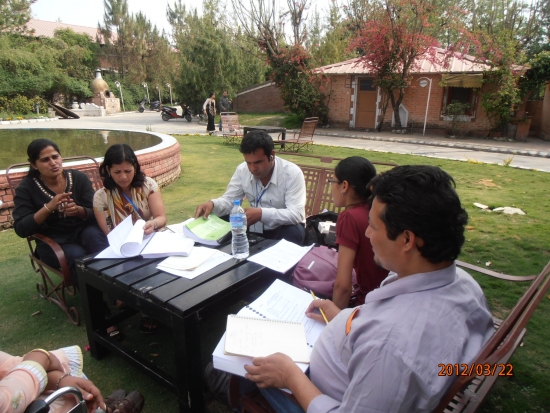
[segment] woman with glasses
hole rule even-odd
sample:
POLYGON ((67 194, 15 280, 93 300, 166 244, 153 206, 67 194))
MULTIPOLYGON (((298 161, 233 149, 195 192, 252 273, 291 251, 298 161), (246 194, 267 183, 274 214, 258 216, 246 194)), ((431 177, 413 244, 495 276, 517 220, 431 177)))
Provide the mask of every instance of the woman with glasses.
POLYGON ((333 178, 328 180, 332 186, 333 201, 336 207, 346 207, 339 215, 336 226, 336 242, 339 246, 336 280, 334 286, 332 301, 341 309, 346 308, 350 304, 354 306, 362 304, 367 293, 379 287, 380 283, 388 275, 388 271, 381 268, 374 261, 374 255, 370 241, 365 235, 366 230, 369 224, 368 216, 370 207, 368 202, 371 192, 366 186, 376 174, 376 170, 372 163, 365 158, 357 156, 353 156, 343 160, 336 166, 333 178), (359 290, 354 301, 350 302, 352 291, 352 272, 355 268, 359 290))

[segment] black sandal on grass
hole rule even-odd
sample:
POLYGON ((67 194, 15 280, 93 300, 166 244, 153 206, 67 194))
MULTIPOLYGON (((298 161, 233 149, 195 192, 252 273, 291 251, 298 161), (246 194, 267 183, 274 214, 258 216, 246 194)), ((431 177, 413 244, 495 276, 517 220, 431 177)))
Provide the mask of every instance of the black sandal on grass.
POLYGON ((158 326, 158 325, 157 321, 149 317, 145 316, 141 318, 139 330, 142 333, 153 333, 157 330, 158 326))

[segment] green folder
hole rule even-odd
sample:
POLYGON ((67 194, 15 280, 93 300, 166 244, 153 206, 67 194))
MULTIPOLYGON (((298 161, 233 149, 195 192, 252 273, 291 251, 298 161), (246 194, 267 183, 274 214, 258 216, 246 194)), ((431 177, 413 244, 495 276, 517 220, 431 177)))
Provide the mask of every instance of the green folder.
POLYGON ((193 238, 198 242, 213 245, 221 243, 223 240, 231 230, 230 223, 221 219, 215 215, 211 214, 208 219, 198 218, 187 224, 185 233, 193 238), (187 232, 193 233, 191 235, 187 232))

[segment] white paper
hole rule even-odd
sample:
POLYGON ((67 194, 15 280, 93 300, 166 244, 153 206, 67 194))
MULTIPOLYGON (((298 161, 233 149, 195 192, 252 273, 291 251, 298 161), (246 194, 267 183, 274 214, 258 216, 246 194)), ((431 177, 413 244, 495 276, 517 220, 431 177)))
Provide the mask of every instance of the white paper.
POLYGON ((323 330, 326 324, 309 318, 304 313, 313 299, 310 293, 293 286, 277 279, 272 284, 262 295, 253 302, 239 311, 238 316, 274 319, 293 322, 299 322, 304 325, 308 346, 312 349, 314 344, 323 330))
MULTIPOLYGON (((305 311, 312 300, 311 294, 303 290, 297 288, 280 280, 275 280, 272 284, 260 297, 250 304, 239 311, 237 315, 245 317, 268 318, 302 323, 304 327, 310 355, 314 344, 325 327, 325 323, 323 323, 310 319, 305 316, 305 311)), ((246 374, 244 367, 245 364, 252 365, 252 357, 232 356, 224 354, 225 340, 225 333, 213 353, 213 363, 215 368, 242 376, 246 374)), ((296 363, 299 368, 304 372, 308 369, 308 364, 296 363)))
POLYGON ((209 259, 215 254, 216 254, 217 250, 211 248, 201 247, 194 247, 188 257, 175 256, 171 256, 159 263, 160 266, 174 269, 178 270, 187 271, 193 270, 197 268, 204 263, 209 259))
POLYGON ((165 231, 163 232, 156 232, 152 238, 143 249, 140 254, 145 258, 160 258, 170 256, 174 256, 174 258, 181 258, 186 257, 193 252, 194 241, 183 234, 172 233, 165 231))
POLYGON ((180 223, 168 225, 166 227, 170 230, 175 233, 179 233, 183 234, 184 232, 184 226, 188 223, 193 221, 194 219, 195 218, 190 218, 180 223))
POLYGON ((283 239, 273 246, 248 258, 248 260, 281 273, 285 273, 300 261, 300 260, 314 245, 303 247, 283 239))
POLYGON ((163 266, 159 264, 157 268, 161 270, 172 274, 178 276, 189 279, 193 279, 228 260, 232 258, 232 256, 221 251, 216 251, 216 253, 209 259, 201 265, 194 270, 190 271, 186 271, 178 270, 168 267, 163 266))

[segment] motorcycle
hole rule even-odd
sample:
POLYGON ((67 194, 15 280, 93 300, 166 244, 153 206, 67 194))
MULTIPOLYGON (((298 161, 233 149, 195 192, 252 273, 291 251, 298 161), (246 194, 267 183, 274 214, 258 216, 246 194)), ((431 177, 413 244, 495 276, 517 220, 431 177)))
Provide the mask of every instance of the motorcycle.
MULTIPOLYGON (((159 111, 161 110, 161 106, 160 101, 152 101, 151 103, 150 101, 149 108, 150 110, 159 111)), ((142 113, 145 111, 145 105, 147 100, 145 97, 139 104, 139 112, 142 113)))
POLYGON ((179 104, 182 109, 182 115, 177 115, 177 109, 173 107, 163 106, 162 109, 161 116, 164 121, 167 121, 171 119, 184 118, 191 123, 193 114, 190 108, 184 104, 179 104))

